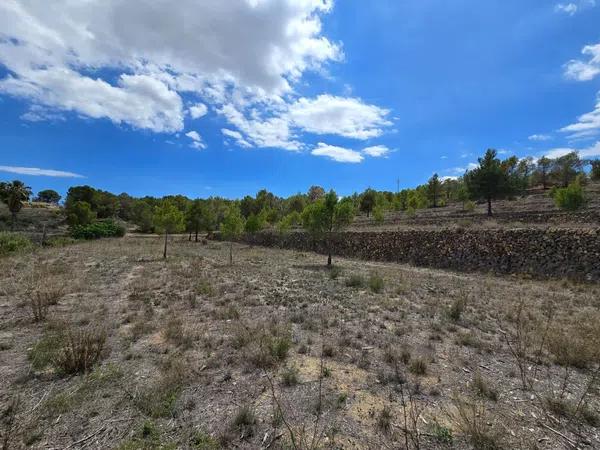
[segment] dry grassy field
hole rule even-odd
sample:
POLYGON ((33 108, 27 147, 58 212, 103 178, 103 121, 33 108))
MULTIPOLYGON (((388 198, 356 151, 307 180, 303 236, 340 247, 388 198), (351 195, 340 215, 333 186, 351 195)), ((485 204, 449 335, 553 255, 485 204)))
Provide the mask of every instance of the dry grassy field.
POLYGON ((600 286, 450 272, 334 258, 334 268, 327 271, 323 255, 234 245, 234 266, 227 265, 228 243, 209 242, 205 245, 175 238, 166 261, 161 259, 162 238, 129 236, 37 251, 0 260, 0 403, 3 448, 84 448, 151 449, 284 448, 535 449, 600 448, 600 286))

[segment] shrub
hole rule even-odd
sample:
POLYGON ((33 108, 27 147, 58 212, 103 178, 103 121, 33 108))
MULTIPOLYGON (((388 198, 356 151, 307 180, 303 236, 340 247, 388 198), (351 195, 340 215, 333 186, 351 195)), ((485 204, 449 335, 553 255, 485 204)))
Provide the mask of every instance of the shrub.
POLYGON ((377 428, 386 434, 390 432, 392 423, 392 415, 391 410, 388 406, 384 406, 378 415, 377 420, 377 428))
POLYGON ((44 296, 35 295, 39 293, 35 293, 30 299, 30 304, 35 322, 39 322, 45 320, 46 318, 49 304, 47 300, 44 296))
POLYGON ((297 384, 298 382, 298 369, 295 367, 292 366, 285 368, 283 372, 282 371, 281 380, 283 385, 288 386, 293 386, 297 384))
POLYGON ((582 208, 585 204, 585 200, 582 188, 580 182, 577 180, 567 187, 563 188, 554 189, 552 194, 556 205, 560 208, 565 210, 574 211, 582 208))
POLYGON ((465 302, 464 298, 460 297, 452 302, 448 311, 448 318, 454 322, 458 322, 461 317, 465 307, 465 302))
POLYGON ((482 397, 486 398, 495 402, 498 401, 498 393, 496 389, 487 381, 483 378, 479 372, 477 372, 473 380, 473 388, 476 394, 482 397))
POLYGON ((33 245, 30 239, 23 235, 18 233, 8 232, 0 232, 0 256, 2 256, 17 252, 25 251, 31 248, 33 245))
POLYGON ((427 372, 427 364, 425 360, 421 357, 416 357, 418 358, 413 359, 409 367, 409 371, 415 375, 425 375, 427 372))
POLYGON ((468 201, 464 203, 464 210, 467 212, 472 212, 474 211, 476 207, 476 203, 473 201, 468 201))
POLYGON ((360 287, 364 286, 365 282, 365 281, 362 275, 358 274, 354 274, 349 277, 346 281, 346 286, 351 287, 360 287))
POLYGON ((256 422, 256 417, 254 412, 249 405, 243 405, 237 412, 232 423, 232 428, 240 432, 241 432, 242 436, 249 437, 253 435, 256 422))
POLYGON ((376 274, 371 274, 368 281, 369 287, 373 293, 380 293, 383 291, 384 285, 384 281, 382 277, 378 274, 374 273, 376 274))
POLYGON ((455 400, 456 412, 455 418, 459 431, 463 433, 472 446, 477 449, 484 450, 499 450, 503 448, 500 437, 488 424, 489 419, 483 405, 474 403, 469 403, 459 400, 455 400))
POLYGON ((107 220, 99 221, 86 225, 77 225, 72 228, 71 232, 71 236, 76 239, 84 239, 88 240, 109 237, 121 237, 125 235, 126 229, 121 225, 109 219, 107 220))
POLYGON ((106 333, 103 329, 91 328, 75 330, 67 328, 61 340, 61 344, 52 362, 56 369, 65 374, 69 374, 84 373, 90 371, 103 355, 104 347, 107 338, 106 333))

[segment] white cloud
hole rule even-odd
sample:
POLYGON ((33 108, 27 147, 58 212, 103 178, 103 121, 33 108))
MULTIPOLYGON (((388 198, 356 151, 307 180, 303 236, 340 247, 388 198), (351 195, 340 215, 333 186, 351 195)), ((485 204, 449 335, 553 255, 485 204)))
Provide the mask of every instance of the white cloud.
POLYGON ((442 182, 450 180, 456 180, 460 177, 456 176, 443 176, 439 177, 439 178, 441 182, 442 182))
POLYGON ((376 145, 378 146, 373 146, 365 148, 364 148, 362 152, 367 155, 373 157, 383 157, 387 156, 390 152, 389 148, 383 145, 376 145))
POLYGON ((198 103, 198 104, 191 106, 188 111, 190 115, 193 119, 197 119, 207 114, 208 110, 207 106, 206 105, 202 103, 198 103))
POLYGON ((570 60, 565 66, 565 75, 567 78, 579 81, 587 81, 591 80, 600 74, 600 43, 586 46, 582 49, 582 54, 588 57, 588 61, 576 60, 570 60))
POLYGON ((329 145, 322 143, 318 143, 317 147, 312 150, 310 154, 317 156, 323 156, 328 158, 337 162, 348 163, 358 163, 362 162, 364 158, 360 152, 353 150, 345 148, 329 145))
POLYGON ((314 99, 303 98, 299 99, 289 107, 288 116, 291 123, 305 131, 317 134, 330 134, 363 140, 381 135, 384 127, 392 124, 386 117, 390 111, 368 104, 357 98, 347 98, 328 95, 320 95, 314 99))
POLYGON ((599 93, 594 110, 588 113, 579 116, 577 122, 573 123, 559 130, 565 133, 569 133, 570 138, 585 138, 597 135, 600 131, 600 93, 599 93))
POLYGON ((571 3, 560 3, 555 6, 555 10, 558 12, 563 12, 568 14, 572 16, 573 15, 577 12, 578 8, 577 4, 571 3))
MULTIPOLYGON (((308 70, 320 70, 328 61, 340 61, 343 57, 340 47, 322 35, 321 16, 329 12, 333 5, 332 0, 284 0, 276 1, 254 0, 178 0, 176 8, 167 0, 88 0, 84 1, 54 0, 51 7, 60 14, 49 14, 47 1, 1 0, 0 5, 0 63, 7 67, 9 75, 0 81, 0 92, 24 98, 38 105, 73 112, 86 117, 101 118, 157 132, 174 132, 183 130, 184 111, 180 94, 192 91, 205 100, 222 104, 232 102, 239 107, 258 102, 281 102, 284 95, 294 92, 292 85, 308 70), (117 75, 108 79, 104 70, 117 75)), ((269 146, 279 139, 264 139, 271 131, 261 130, 255 144, 265 140, 269 146)), ((192 118, 202 112, 200 106, 190 112, 192 118)), ((267 127, 283 129, 280 123, 270 123, 267 127)), ((294 146, 284 140, 286 147, 294 146)))
POLYGON ((551 140, 553 138, 549 135, 543 134, 535 134, 531 135, 527 138, 531 141, 535 141, 540 142, 551 140))
POLYGON ((71 178, 84 178, 84 176, 75 173, 50 169, 45 169, 29 167, 9 166, 0 166, 0 171, 5 172, 23 175, 38 176, 60 177, 71 178))
POLYGON ((197 131, 190 131, 184 135, 186 135, 186 136, 192 140, 191 147, 199 150, 201 149, 205 149, 206 145, 204 144, 200 135, 197 131))
POLYGON ((600 141, 597 141, 596 143, 588 147, 582 149, 568 148, 555 148, 545 152, 543 156, 553 159, 560 157, 572 152, 577 152, 581 158, 589 158, 600 157, 600 141))
POLYGON ((224 128, 222 128, 221 131, 225 136, 233 139, 236 143, 242 147, 247 148, 254 147, 249 142, 244 139, 241 133, 237 131, 224 128))
POLYGON ((577 2, 559 3, 555 5, 555 11, 558 12, 567 14, 571 16, 575 15, 576 13, 588 8, 593 7, 597 4, 595 0, 578 0, 577 2))

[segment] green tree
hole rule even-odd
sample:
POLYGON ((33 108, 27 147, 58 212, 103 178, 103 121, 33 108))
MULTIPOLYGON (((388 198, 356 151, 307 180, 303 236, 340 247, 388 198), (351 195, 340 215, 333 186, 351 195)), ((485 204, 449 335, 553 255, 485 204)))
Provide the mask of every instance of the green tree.
POLYGON ((171 234, 183 231, 185 228, 185 218, 183 213, 179 210, 175 204, 168 200, 165 200, 155 208, 153 220, 156 231, 160 233, 164 233, 165 238, 164 241, 164 245, 163 258, 166 259, 167 255, 167 251, 168 235, 171 234))
POLYGON ((373 210, 373 217, 375 221, 377 224, 381 224, 384 222, 385 218, 384 212, 384 208, 381 204, 377 204, 373 210))
POLYGON ((332 232, 340 230, 349 225, 352 221, 354 214, 354 209, 351 201, 343 201, 339 202, 335 192, 332 189, 324 198, 308 205, 302 213, 302 222, 304 229, 315 238, 324 237, 326 241, 328 256, 327 265, 331 267, 332 255, 331 242, 332 232))
POLYGON ((90 224, 95 221, 96 217, 96 213, 92 211, 91 207, 88 202, 82 201, 76 201, 70 205, 70 207, 67 213, 67 223, 72 227, 81 226, 85 226, 90 224))
POLYGON ((259 215, 251 214, 247 219, 245 223, 245 231, 251 234, 257 233, 258 232, 262 229, 264 225, 264 221, 262 219, 261 215, 259 215))
POLYGON ((427 195, 434 209, 438 206, 437 202, 442 190, 442 184, 437 173, 435 173, 429 180, 427 186, 427 195))
POLYGON ((300 213, 296 211, 292 211, 281 219, 277 224, 277 228, 280 233, 284 233, 288 232, 291 228, 300 224, 302 220, 300 213))
POLYGON ((578 174, 582 173, 583 164, 577 152, 571 152, 554 160, 552 175, 558 184, 563 187, 566 187, 574 181, 578 174))
POLYGON ((543 190, 548 189, 549 179, 549 175, 552 169, 553 164, 553 160, 550 159, 544 156, 538 160, 537 167, 536 176, 539 182, 542 183, 543 190))
POLYGON ((559 188, 555 190, 553 194, 554 200, 557 206, 562 209, 573 211, 580 209, 585 205, 585 199, 580 179, 576 178, 571 184, 565 188, 559 188))
POLYGON ((240 237, 244 230, 244 220, 238 206, 234 204, 235 205, 231 205, 220 226, 220 230, 222 237, 230 242, 229 249, 229 264, 232 265, 233 263, 232 253, 233 241, 234 240, 240 237))
POLYGON ((24 203, 28 201, 31 195, 31 188, 27 186, 22 182, 18 180, 14 180, 13 182, 7 183, 3 183, 0 187, 0 197, 7 205, 12 217, 12 228, 16 223, 18 211, 20 212, 24 203))
MULTIPOLYGON (((186 220, 190 233, 193 232, 195 233, 195 242, 198 242, 198 234, 200 229, 202 225, 203 205, 201 200, 197 199, 190 203, 186 211, 186 220)), ((191 233, 190 235, 190 241, 191 239, 191 233)))
POLYGON ((375 206, 377 197, 377 193, 374 189, 369 188, 362 193, 360 197, 359 207, 360 211, 367 214, 367 217, 369 217, 375 206))
POLYGON ((479 166, 465 174, 465 180, 471 197, 476 198, 483 198, 487 203, 487 212, 488 216, 492 216, 492 201, 502 197, 509 191, 509 185, 507 176, 501 165, 500 160, 496 158, 497 151, 489 148, 483 158, 479 158, 479 166))
POLYGON ((58 204, 61 198, 60 194, 54 190, 50 189, 46 189, 39 192, 35 200, 39 202, 51 203, 58 204))

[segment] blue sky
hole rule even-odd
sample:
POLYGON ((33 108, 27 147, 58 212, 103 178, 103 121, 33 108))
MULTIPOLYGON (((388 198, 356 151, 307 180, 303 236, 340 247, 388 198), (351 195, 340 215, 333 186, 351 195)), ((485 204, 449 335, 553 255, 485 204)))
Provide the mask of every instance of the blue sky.
POLYGON ((455 1, 437 0, 376 0, 371 2, 315 0, 181 0, 175 10, 167 0, 94 0, 87 2, 54 1, 52 14, 43 0, 4 0, 0 6, 0 180, 24 179, 35 191, 51 187, 64 194, 70 185, 87 184, 117 193, 126 192, 138 196, 182 193, 191 197, 223 196, 236 198, 265 188, 285 197, 319 183, 344 195, 370 187, 388 190, 422 184, 435 172, 443 176, 458 176, 489 147, 497 148, 503 154, 555 156, 574 149, 589 158, 600 157, 600 4, 592 0, 554 1, 526 0, 455 1))

